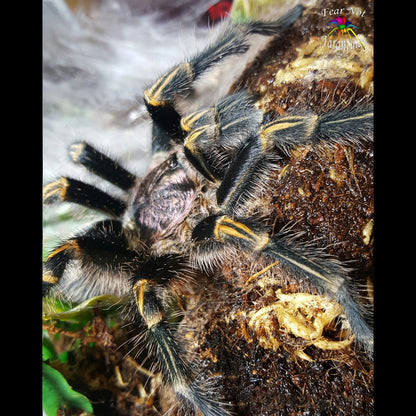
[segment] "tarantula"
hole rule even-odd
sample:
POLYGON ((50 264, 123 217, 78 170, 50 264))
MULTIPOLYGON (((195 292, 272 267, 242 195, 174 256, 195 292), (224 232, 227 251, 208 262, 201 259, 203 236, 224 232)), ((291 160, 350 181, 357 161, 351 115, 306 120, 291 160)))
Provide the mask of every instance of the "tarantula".
POLYGON ((259 110, 254 97, 242 90, 223 98, 214 106, 183 116, 175 109, 178 97, 185 98, 192 90, 195 81, 211 67, 230 56, 248 52, 250 35, 279 36, 300 17, 303 6, 296 6, 278 21, 232 24, 211 44, 194 57, 171 68, 144 92, 144 101, 153 123, 152 148, 155 160, 162 160, 141 180, 114 160, 85 142, 74 143, 70 148, 71 159, 122 190, 125 197, 114 197, 89 184, 64 176, 44 187, 44 204, 60 201, 73 202, 105 213, 109 218, 97 222, 88 229, 64 241, 49 254, 43 266, 44 296, 57 296, 64 287, 66 269, 74 262, 79 264, 79 278, 68 287, 86 297, 103 293, 129 297, 129 318, 145 325, 145 339, 152 347, 165 382, 172 387, 180 401, 206 416, 229 415, 226 404, 208 395, 193 363, 187 361, 182 347, 175 337, 175 327, 171 320, 171 306, 177 287, 197 278, 196 271, 215 271, 237 248, 260 254, 272 262, 278 262, 298 278, 308 280, 317 291, 341 304, 355 338, 371 355, 373 350, 373 333, 366 310, 356 298, 350 280, 348 267, 319 248, 299 242, 286 230, 271 236, 270 229, 261 218, 248 214, 247 206, 255 204, 256 197, 266 185, 276 159, 276 148, 287 153, 297 145, 330 146, 337 144, 352 144, 359 147, 362 142, 372 140, 373 124, 373 110, 370 104, 318 114, 305 112, 273 117, 259 110))

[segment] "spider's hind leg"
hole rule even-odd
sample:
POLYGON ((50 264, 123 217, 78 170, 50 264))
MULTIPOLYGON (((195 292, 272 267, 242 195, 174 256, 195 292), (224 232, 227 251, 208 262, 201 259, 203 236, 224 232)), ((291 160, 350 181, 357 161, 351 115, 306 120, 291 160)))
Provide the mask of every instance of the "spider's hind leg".
POLYGON ((188 404, 205 416, 225 416, 229 414, 225 409, 221 401, 208 395, 206 391, 200 383, 194 366, 186 358, 186 352, 181 344, 176 340, 174 324, 172 324, 166 306, 166 293, 170 280, 177 278, 177 271, 182 269, 182 274, 186 269, 186 265, 174 255, 168 255, 163 258, 148 259, 145 263, 141 263, 132 279, 134 302, 140 317, 147 327, 146 334, 146 340, 153 348, 164 382, 172 387, 178 397, 179 401, 188 404))
POLYGON ((130 262, 137 256, 137 252, 130 249, 127 239, 123 230, 122 223, 118 220, 108 219, 97 222, 85 231, 78 233, 73 237, 66 240, 50 252, 43 265, 43 294, 47 296, 60 281, 71 262, 78 261, 80 266, 84 271, 79 282, 72 282, 77 287, 70 289, 72 293, 80 293, 85 289, 85 293, 92 290, 96 292, 88 294, 92 296, 105 293, 119 295, 124 292, 123 285, 127 285, 127 280, 123 281, 123 268, 126 263, 130 262), (109 272, 114 274, 114 279, 100 279, 100 275, 106 276, 109 272), (88 273, 91 269, 94 273, 88 273), (88 279, 95 279, 89 282, 88 279))

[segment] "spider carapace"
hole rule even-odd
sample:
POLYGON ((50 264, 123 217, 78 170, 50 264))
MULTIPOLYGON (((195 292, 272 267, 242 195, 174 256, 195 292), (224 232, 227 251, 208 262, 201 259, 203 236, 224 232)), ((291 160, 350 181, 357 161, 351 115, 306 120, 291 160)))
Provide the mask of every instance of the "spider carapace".
POLYGON ((92 185, 65 176, 44 186, 44 204, 60 201, 73 202, 105 213, 108 217, 64 241, 51 252, 44 263, 44 296, 57 296, 61 293, 77 300, 105 293, 128 298, 128 319, 139 322, 146 328, 143 339, 150 345, 165 383, 172 387, 181 403, 206 416, 228 415, 233 410, 201 382, 197 365, 187 359, 183 347, 176 337, 171 306, 180 286, 197 280, 198 273, 214 273, 237 249, 259 254, 273 263, 278 262, 292 275, 308 281, 315 290, 341 306, 357 343, 371 355, 373 348, 373 334, 366 309, 356 298, 349 275, 350 270, 340 261, 310 244, 301 244, 286 229, 272 235, 265 219, 253 214, 257 196, 264 191, 277 160, 276 148, 286 154, 299 145, 317 146, 356 145, 372 140, 373 112, 370 103, 320 114, 301 112, 271 118, 256 106, 256 100, 246 90, 240 90, 218 101, 216 105, 188 114, 180 114, 175 106, 178 97, 185 98, 192 90, 195 81, 208 69, 230 56, 247 53, 252 35, 279 37, 302 15, 303 6, 296 6, 277 21, 233 23, 211 44, 194 57, 173 67, 144 92, 144 100, 153 123, 153 155, 158 162, 142 180, 126 170, 119 163, 85 142, 73 143, 69 152, 72 160, 120 189, 125 196, 114 197, 92 185), (77 262, 79 269, 77 282, 66 285, 66 269, 77 262), (354 135, 347 135, 345 131, 354 131, 354 135))

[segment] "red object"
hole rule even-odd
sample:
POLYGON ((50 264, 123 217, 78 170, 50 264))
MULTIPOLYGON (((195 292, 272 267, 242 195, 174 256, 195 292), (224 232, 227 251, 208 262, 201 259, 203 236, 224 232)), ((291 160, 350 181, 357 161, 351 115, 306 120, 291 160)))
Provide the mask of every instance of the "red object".
POLYGON ((231 9, 232 3, 232 1, 221 0, 209 7, 207 11, 208 13, 209 20, 213 23, 223 19, 229 15, 231 9))

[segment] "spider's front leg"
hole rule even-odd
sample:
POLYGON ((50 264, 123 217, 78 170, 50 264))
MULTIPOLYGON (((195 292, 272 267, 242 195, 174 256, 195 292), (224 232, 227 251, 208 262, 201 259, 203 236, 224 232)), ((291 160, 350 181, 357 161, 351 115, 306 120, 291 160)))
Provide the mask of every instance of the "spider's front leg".
POLYGON ((301 145, 307 145, 332 147, 336 144, 354 146, 360 149, 364 143, 373 140, 374 125, 373 120, 373 104, 356 105, 350 108, 339 109, 319 114, 304 112, 280 116, 265 114, 256 107, 254 97, 250 96, 247 91, 241 90, 222 99, 215 106, 195 112, 182 119, 182 129, 188 133, 184 141, 185 151, 188 158, 202 174, 212 181, 221 181, 230 165, 231 160, 242 144, 255 138, 261 147, 262 153, 266 156, 276 148, 287 154, 295 147, 301 145))
POLYGON ((272 144, 285 153, 287 153, 296 146, 301 145, 307 145, 332 147, 336 144, 349 146, 362 147, 363 143, 373 140, 374 126, 374 113, 372 104, 365 104, 348 108, 330 111, 326 113, 318 114, 294 114, 275 118, 272 120, 263 124, 260 131, 261 140, 267 148, 272 144))
POLYGON ((189 115, 181 120, 183 130, 188 133, 184 141, 184 147, 186 156, 203 175, 214 182, 222 181, 234 155, 249 138, 257 135, 263 120, 263 113, 255 107, 255 100, 246 91, 243 90, 225 97, 214 106, 202 109, 189 115))
POLYGON ((250 47, 249 39, 252 35, 273 36, 279 36, 299 18, 304 8, 302 5, 297 5, 278 20, 270 22, 257 22, 231 23, 223 33, 217 38, 215 42, 208 46, 195 56, 187 61, 174 66, 163 75, 151 86, 144 91, 144 101, 153 122, 153 137, 152 148, 153 152, 169 150, 172 143, 182 143, 185 133, 181 126, 181 117, 175 108, 177 97, 186 97, 192 90, 193 83, 205 72, 215 65, 230 56, 244 54, 250 47))

